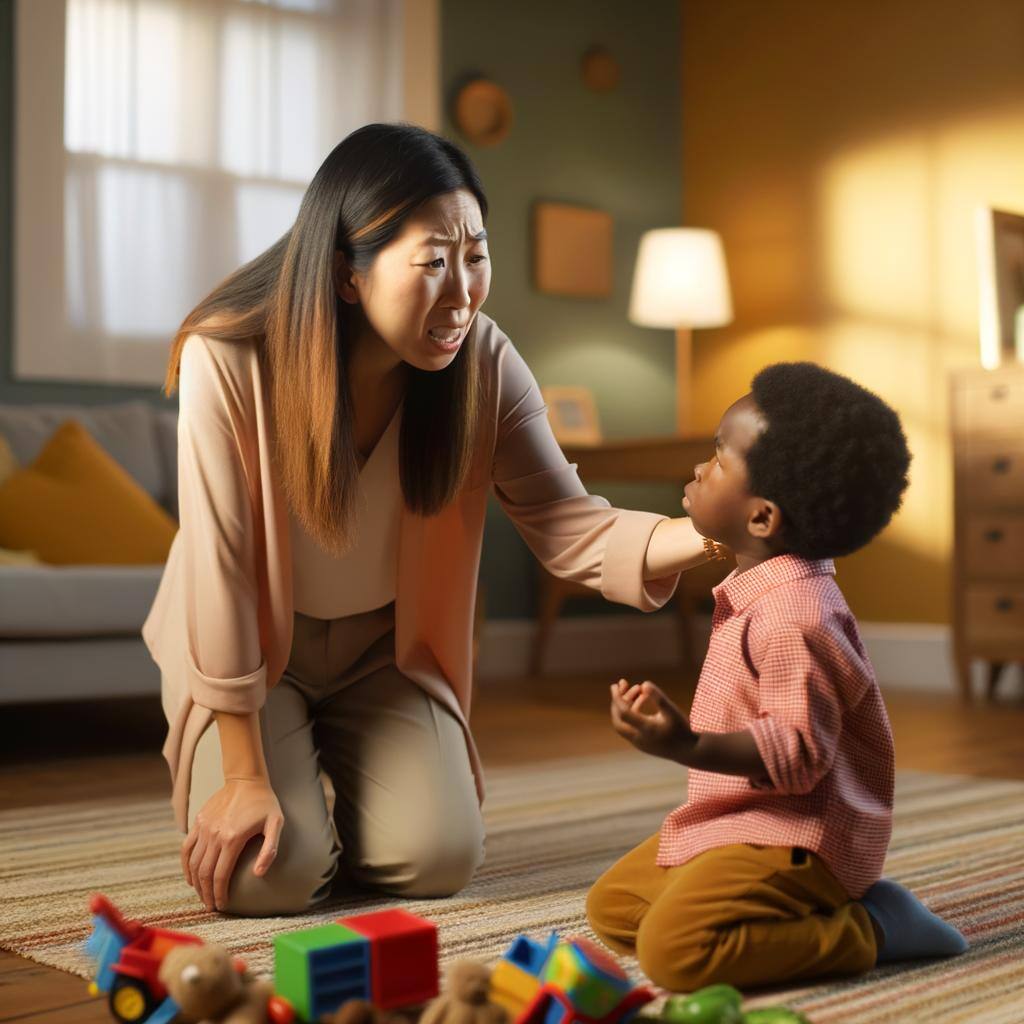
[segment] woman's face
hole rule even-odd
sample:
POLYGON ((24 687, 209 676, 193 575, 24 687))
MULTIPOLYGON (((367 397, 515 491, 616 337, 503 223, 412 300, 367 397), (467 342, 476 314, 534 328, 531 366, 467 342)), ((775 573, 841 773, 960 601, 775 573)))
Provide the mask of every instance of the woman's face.
MULTIPOLYGON (((423 370, 442 370, 453 360, 489 290, 491 271, 482 214, 475 196, 466 189, 435 196, 409 217, 399 235, 380 251, 366 274, 352 273, 338 285, 343 300, 360 306, 371 338, 375 335, 390 351, 390 355, 423 370)), ((340 274, 345 275, 344 261, 337 263, 340 274)))

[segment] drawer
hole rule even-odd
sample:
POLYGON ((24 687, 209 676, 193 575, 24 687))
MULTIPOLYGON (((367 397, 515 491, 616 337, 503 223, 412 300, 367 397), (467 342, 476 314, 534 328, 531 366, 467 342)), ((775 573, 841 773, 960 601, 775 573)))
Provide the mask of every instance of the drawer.
POLYGON ((1024 585, 978 585, 967 585, 965 595, 965 632, 970 641, 1016 642, 1024 653, 1024 585))
POLYGON ((1024 379, 1016 376, 1009 378, 1005 377, 989 382, 974 382, 962 384, 957 390, 955 413, 957 431, 970 437, 979 435, 1008 437, 1019 436, 1024 430, 1024 379))
POLYGON ((963 570, 968 577, 1017 578, 1024 584, 1024 516, 974 515, 967 516, 964 523, 963 570))
POLYGON ((962 493, 965 506, 979 508, 995 505, 1001 506, 1024 507, 1024 444, 1019 440, 1000 442, 984 442, 969 440, 961 453, 962 493))

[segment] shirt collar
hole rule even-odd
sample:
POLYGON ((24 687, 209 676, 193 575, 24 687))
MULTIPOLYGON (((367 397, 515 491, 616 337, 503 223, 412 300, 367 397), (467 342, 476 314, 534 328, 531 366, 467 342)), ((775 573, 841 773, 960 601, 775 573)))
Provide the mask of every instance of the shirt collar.
POLYGON ((787 553, 772 557, 743 572, 736 568, 719 584, 711 589, 715 599, 717 618, 740 612, 767 591, 792 581, 822 575, 835 575, 835 568, 833 559, 807 559, 797 555, 787 553))

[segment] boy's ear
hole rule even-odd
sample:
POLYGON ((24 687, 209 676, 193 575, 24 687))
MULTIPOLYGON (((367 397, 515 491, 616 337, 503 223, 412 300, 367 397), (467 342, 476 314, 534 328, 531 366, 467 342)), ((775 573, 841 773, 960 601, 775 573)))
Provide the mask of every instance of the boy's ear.
POLYGON ((344 254, 341 250, 335 250, 333 266, 333 279, 336 292, 343 301, 355 305, 359 303, 359 295, 354 278, 344 254))
POLYGON ((770 540, 780 536, 783 523, 783 515, 779 506, 770 500, 759 498, 755 498, 752 505, 748 520, 748 532, 753 536, 763 540, 770 540))

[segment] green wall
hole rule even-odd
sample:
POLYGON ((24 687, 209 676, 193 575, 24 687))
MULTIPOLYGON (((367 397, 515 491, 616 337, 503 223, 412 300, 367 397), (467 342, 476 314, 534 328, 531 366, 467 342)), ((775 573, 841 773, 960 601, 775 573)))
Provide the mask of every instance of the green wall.
MULTIPOLYGON (((680 222, 679 10, 677 0, 644 0, 643 4, 594 0, 495 2, 442 0, 442 84, 446 105, 465 78, 486 75, 510 92, 516 121, 505 143, 485 150, 462 141, 446 115, 444 131, 465 147, 480 170, 491 205, 489 228, 494 280, 485 309, 512 338, 542 385, 583 384, 594 390, 605 434, 610 437, 669 432, 674 424, 672 333, 634 327, 625 319, 632 265, 641 231, 680 222), (535 292, 529 280, 529 216, 531 204, 539 199, 575 202, 605 209, 614 218, 614 294, 606 300, 567 300, 535 292), (589 45, 606 44, 620 61, 623 79, 615 93, 595 94, 585 90, 579 74, 580 58, 589 45)), ((159 405, 175 405, 154 388, 14 380, 12 372, 13 60, 14 0, 0 0, 0 402, 106 402, 141 398, 159 405)), ((491 618, 532 615, 536 563, 524 544, 492 498, 484 547, 482 578, 491 618)), ((605 485, 596 489, 614 504, 679 515, 680 486, 605 485)), ((569 612, 596 613, 623 610, 582 601, 569 612)))
MULTIPOLYGON (((678 0, 645 0, 641 3, 603 0, 516 1, 442 0, 442 94, 445 104, 444 132, 465 148, 481 174, 490 205, 488 227, 493 276, 491 292, 484 309, 512 339, 541 385, 586 385, 594 392, 603 429, 608 438, 666 433, 674 429, 674 337, 672 332, 632 326, 626 316, 636 249, 644 229, 680 224, 680 33, 678 0), (584 300, 541 294, 531 284, 530 214, 536 200, 562 201, 597 207, 611 214, 614 224, 614 290, 610 299, 584 300), (513 127, 503 143, 478 148, 460 136, 451 117, 453 98, 466 79, 486 76, 506 89, 513 107, 513 127), (603 95, 586 90, 579 71, 582 54, 595 43, 605 45, 619 61, 622 73, 618 89, 603 95)), ((492 497, 484 546, 482 575, 489 617, 520 617, 533 612, 535 560, 492 497)), ((679 515, 682 481, 676 486, 597 483, 589 487, 616 505, 679 515)), ((621 607, 580 600, 567 609, 570 614, 626 611, 621 607)))

